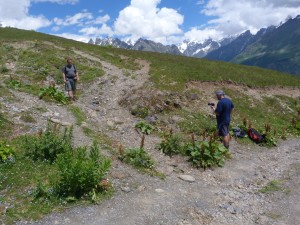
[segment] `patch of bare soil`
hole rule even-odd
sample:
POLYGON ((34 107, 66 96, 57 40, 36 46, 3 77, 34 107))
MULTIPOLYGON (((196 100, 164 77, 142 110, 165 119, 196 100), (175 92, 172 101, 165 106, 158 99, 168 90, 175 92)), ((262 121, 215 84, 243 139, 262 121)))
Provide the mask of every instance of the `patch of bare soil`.
MULTIPOLYGON (((145 147, 157 163, 157 169, 167 175, 164 180, 141 173, 117 160, 115 156, 109 178, 116 191, 113 197, 99 204, 85 207, 80 206, 68 209, 60 213, 53 213, 38 221, 21 221, 16 224, 74 224, 129 225, 189 225, 210 224, 214 225, 225 224, 231 225, 250 224, 300 224, 299 218, 300 206, 299 186, 300 176, 300 139, 295 139, 282 142, 276 148, 268 149, 252 145, 242 145, 233 139, 231 147, 233 159, 229 160, 223 168, 218 168, 205 170, 193 168, 185 157, 176 156, 171 158, 160 153, 154 146, 161 140, 155 135, 146 136, 145 147), (279 190, 262 193, 258 191, 266 186, 271 181, 279 181, 281 186, 279 190), (195 179, 194 183, 180 179, 179 175, 189 175, 195 179)), ((46 126, 47 118, 52 118, 75 125, 74 138, 76 145, 89 145, 91 141, 82 130, 82 126, 88 127, 94 131, 107 135, 117 146, 122 145, 127 148, 139 146, 141 137, 134 127, 139 119, 131 115, 127 107, 120 106, 119 102, 144 87, 151 87, 149 80, 149 64, 145 61, 139 61, 141 69, 134 71, 125 71, 110 64, 92 55, 77 50, 75 53, 90 60, 101 63, 106 74, 88 86, 78 84, 81 94, 79 100, 73 104, 81 109, 86 114, 86 120, 81 127, 76 124, 74 116, 63 106, 42 101, 23 93, 13 92, 13 102, 1 97, 0 102, 5 106, 2 110, 11 115, 16 123, 28 126, 32 132, 46 126), (20 117, 22 112, 29 112, 37 122, 25 124, 20 117)), ((226 87, 222 84, 190 82, 187 86, 187 90, 200 89, 202 94, 197 97, 197 102, 205 101, 205 105, 207 109, 207 99, 212 98, 214 90, 226 87)), ((267 91, 252 89, 241 86, 234 85, 229 87, 252 95, 271 94, 267 91)), ((299 90, 283 90, 286 95, 299 96, 299 90)), ((272 90, 272 95, 281 92, 280 88, 272 90)))
MULTIPOLYGON (((209 82, 191 81, 186 84, 186 91, 193 91, 195 90, 201 93, 198 99, 192 103, 197 106, 200 110, 209 114, 210 110, 207 106, 207 102, 215 102, 215 96, 214 92, 217 90, 228 89, 232 90, 237 96, 241 95, 242 96, 249 96, 251 101, 251 99, 255 100, 262 101, 264 97, 280 96, 284 96, 294 98, 300 98, 300 87, 277 87, 279 86, 274 87, 258 88, 250 87, 243 85, 236 84, 232 82, 209 82)), ((278 100, 278 104, 283 104, 279 99, 278 100)), ((292 111, 287 105, 285 108, 292 111)), ((249 104, 255 104, 250 101, 249 104)), ((232 98, 228 94, 227 97, 232 98)))
POLYGON ((206 97, 210 96, 214 94, 214 91, 226 88, 226 89, 230 89, 246 95, 250 96, 258 100, 260 100, 265 96, 274 96, 278 95, 296 98, 300 96, 300 88, 298 87, 281 87, 277 86, 273 87, 258 88, 250 87, 245 85, 241 85, 230 82, 205 82, 195 81, 191 81, 186 84, 187 89, 193 89, 200 90, 203 94, 206 97))

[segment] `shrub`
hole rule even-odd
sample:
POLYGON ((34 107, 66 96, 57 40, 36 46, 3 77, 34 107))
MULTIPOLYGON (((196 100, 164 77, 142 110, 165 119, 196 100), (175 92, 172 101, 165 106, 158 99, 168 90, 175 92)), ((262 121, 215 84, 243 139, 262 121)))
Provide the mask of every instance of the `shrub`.
POLYGON ((261 144, 268 147, 272 147, 277 146, 277 142, 276 137, 269 133, 266 133, 264 136, 264 142, 261 144))
POLYGON ((5 142, 0 142, 0 162, 5 162, 10 159, 12 159, 14 152, 14 151, 13 147, 9 145, 4 143, 5 142))
POLYGON ((190 156, 190 160, 194 166, 201 167, 205 169, 208 167, 217 166, 223 166, 226 158, 230 157, 230 154, 226 148, 220 143, 215 140, 214 140, 199 142, 193 140, 191 143, 186 144, 185 149, 186 153, 190 156))
POLYGON ((87 147, 81 147, 77 148, 72 151, 68 151, 58 156, 56 163, 58 167, 58 176, 54 184, 54 188, 56 192, 59 196, 68 197, 74 197, 78 198, 90 193, 96 189, 103 178, 109 169, 111 164, 111 160, 100 155, 99 149, 95 141, 90 148, 89 155, 88 152, 87 147))
POLYGON ((148 123, 142 121, 138 123, 135 125, 135 129, 136 128, 140 129, 143 134, 147 134, 147 135, 151 133, 154 129, 154 128, 155 127, 150 124, 146 124, 148 123))
POLYGON ((277 146, 277 141, 275 136, 277 135, 277 131, 275 128, 272 134, 271 129, 271 125, 269 124, 265 124, 265 131, 263 135, 264 139, 263 145, 266 146, 270 147, 277 146))
POLYGON ((51 98, 50 99, 63 104, 67 104, 68 103, 68 99, 63 92, 59 90, 54 86, 50 86, 46 88, 42 88, 39 94, 39 98, 41 99, 45 97, 51 98))
POLYGON ((151 169, 154 167, 154 162, 146 151, 142 148, 133 148, 125 150, 125 151, 123 155, 121 155, 121 160, 122 160, 126 163, 138 168, 142 168, 151 169))
POLYGON ((24 138, 23 145, 22 147, 25 149, 26 155, 30 156, 33 160, 46 160, 53 164, 59 154, 66 152, 71 151, 72 147, 72 128, 66 128, 63 133, 60 130, 58 124, 54 124, 49 122, 45 132, 40 131, 38 135, 34 136, 30 136, 26 135, 24 138))
POLYGON ((158 149, 162 151, 165 154, 171 156, 175 154, 183 153, 182 152, 181 138, 180 136, 176 134, 174 135, 172 131, 172 130, 167 134, 165 134, 164 133, 162 142, 158 145, 158 149))

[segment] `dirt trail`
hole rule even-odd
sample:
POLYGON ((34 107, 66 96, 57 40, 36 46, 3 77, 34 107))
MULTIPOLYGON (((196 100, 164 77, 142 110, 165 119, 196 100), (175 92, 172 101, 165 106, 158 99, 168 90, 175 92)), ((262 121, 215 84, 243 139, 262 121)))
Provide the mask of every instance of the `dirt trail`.
POLYGON ((43 220, 31 224, 68 224, 135 225, 189 225, 210 224, 217 225, 226 224, 230 225, 251 224, 281 224, 288 224, 292 225, 300 223, 299 213, 300 209, 299 183, 300 161, 300 140, 289 140, 272 149, 262 149, 254 148, 250 150, 236 143, 233 146, 234 158, 226 163, 224 168, 203 171, 195 169, 191 169, 185 172, 195 177, 196 181, 191 183, 180 180, 177 173, 172 173, 163 180, 135 173, 125 178, 131 188, 130 192, 117 191, 113 198, 106 201, 97 206, 77 207, 62 213, 56 213, 46 216, 43 220), (264 194, 257 192, 271 180, 281 180, 283 189, 280 191, 264 194))
MULTIPOLYGON (((233 140, 231 150, 234 158, 226 162, 225 167, 205 171, 191 167, 182 156, 170 158, 161 154, 155 149, 155 144, 160 140, 155 135, 147 136, 145 149, 149 152, 157 163, 158 169, 166 175, 165 180, 142 174, 115 159, 109 176, 115 188, 116 192, 112 198, 97 205, 85 207, 75 207, 60 213, 53 213, 36 222, 21 221, 16 224, 81 224, 124 225, 195 225, 206 224, 217 225, 226 224, 230 225, 251 224, 300 224, 299 214, 300 210, 299 182, 300 166, 300 138, 281 142, 277 148, 267 149, 252 145, 241 145, 233 140), (282 189, 278 191, 265 194, 258 192, 270 181, 280 181, 282 189), (183 174, 189 175, 195 178, 195 182, 186 182, 177 177, 183 174)), ((138 88, 142 87, 148 82, 149 63, 140 60, 141 69, 131 73, 135 76, 126 76, 124 71, 92 55, 79 51, 74 52, 90 60, 100 62, 106 74, 88 87, 80 86, 82 93, 78 101, 73 104, 84 111, 87 117, 84 125, 107 135, 117 143, 129 147, 138 147, 140 142, 140 136, 133 127, 139 120, 131 115, 128 110, 120 106, 119 102, 123 96, 138 88)), ((37 130, 45 125, 48 118, 52 118, 75 125, 74 138, 77 145, 88 145, 92 142, 82 131, 81 127, 76 125, 76 120, 65 106, 45 102, 23 93, 15 92, 15 98, 19 100, 13 103, 4 102, 6 112, 15 115, 14 120, 20 123, 20 112, 29 110, 37 121, 31 130, 37 130), (45 112, 41 112, 39 108, 45 108, 45 112)))
POLYGON ((126 147, 139 147, 140 138, 134 128, 134 126, 139 120, 131 115, 129 111, 119 105, 119 101, 123 98, 123 96, 135 89, 142 87, 148 79, 149 65, 147 62, 141 60, 137 62, 141 65, 141 69, 130 73, 134 76, 125 75, 123 70, 86 53, 75 51, 75 53, 94 61, 100 62, 106 74, 81 92, 85 93, 80 98, 76 105, 85 110, 87 114, 91 116, 91 122, 98 124, 99 131, 105 133, 113 139, 126 147))

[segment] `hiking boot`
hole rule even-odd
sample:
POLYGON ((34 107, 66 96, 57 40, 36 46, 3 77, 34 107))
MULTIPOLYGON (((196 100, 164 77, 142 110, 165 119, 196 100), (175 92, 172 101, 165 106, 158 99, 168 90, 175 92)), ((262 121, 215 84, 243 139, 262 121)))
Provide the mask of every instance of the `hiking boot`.
POLYGON ((68 97, 68 99, 71 103, 73 100, 73 98, 72 97, 68 97))

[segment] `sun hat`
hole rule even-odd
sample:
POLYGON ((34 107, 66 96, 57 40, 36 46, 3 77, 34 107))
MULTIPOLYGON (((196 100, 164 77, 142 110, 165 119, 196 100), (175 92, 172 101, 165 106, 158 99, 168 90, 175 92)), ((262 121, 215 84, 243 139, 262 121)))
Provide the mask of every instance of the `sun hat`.
POLYGON ((219 90, 214 93, 217 95, 225 95, 225 92, 221 90, 219 90))

